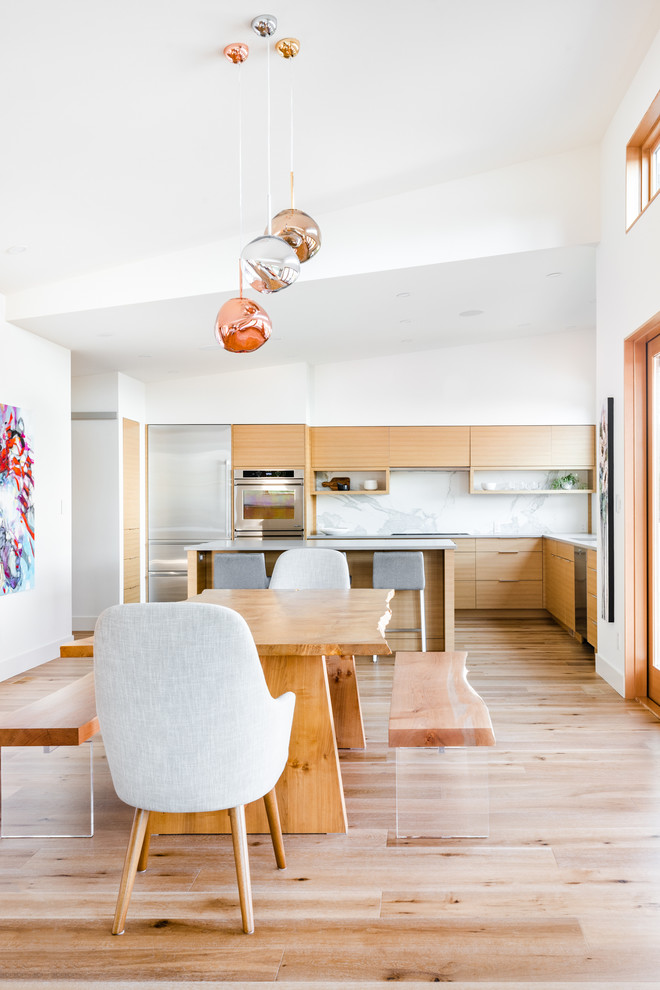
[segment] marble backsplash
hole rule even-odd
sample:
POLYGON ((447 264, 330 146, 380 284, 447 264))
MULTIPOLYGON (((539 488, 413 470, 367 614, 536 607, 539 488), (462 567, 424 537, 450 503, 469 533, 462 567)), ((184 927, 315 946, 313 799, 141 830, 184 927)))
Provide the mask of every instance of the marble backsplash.
POLYGON ((539 474, 518 472, 516 486, 530 485, 530 491, 523 493, 469 494, 469 471, 393 471, 390 476, 390 492, 385 495, 352 492, 317 495, 317 531, 322 532, 326 528, 347 527, 351 535, 382 536, 405 532, 467 533, 477 535, 536 535, 546 533, 588 533, 588 505, 593 496, 585 493, 539 494, 531 486, 538 484, 539 474))

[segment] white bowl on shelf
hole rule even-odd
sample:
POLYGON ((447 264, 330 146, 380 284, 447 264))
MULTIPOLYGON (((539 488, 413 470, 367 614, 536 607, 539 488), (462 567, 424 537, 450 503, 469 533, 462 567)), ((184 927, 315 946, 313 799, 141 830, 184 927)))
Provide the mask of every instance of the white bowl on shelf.
POLYGON ((497 490, 497 483, 491 482, 483 482, 482 485, 482 489, 488 491, 493 491, 497 490))
POLYGON ((333 536, 342 536, 348 534, 351 530, 347 527, 324 527, 320 530, 323 534, 333 536))

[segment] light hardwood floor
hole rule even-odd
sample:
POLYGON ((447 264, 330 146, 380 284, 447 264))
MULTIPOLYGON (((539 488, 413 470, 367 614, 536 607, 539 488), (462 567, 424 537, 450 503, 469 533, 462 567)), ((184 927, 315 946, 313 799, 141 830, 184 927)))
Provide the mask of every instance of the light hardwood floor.
MULTIPOLYGON (((660 721, 636 703, 624 701, 594 673, 593 651, 573 641, 549 620, 486 619, 476 615, 458 620, 457 648, 467 649, 471 683, 489 705, 498 744, 490 753, 491 824, 488 840, 395 839, 394 830, 394 753, 385 745, 393 660, 360 660, 358 669, 368 740, 366 752, 345 752, 341 757, 350 826, 348 835, 285 836, 288 870, 277 872, 267 835, 249 839, 257 932, 250 937, 241 932, 230 837, 153 837, 149 871, 137 878, 124 936, 111 937, 110 926, 131 812, 115 799, 99 745, 96 757, 96 835, 90 839, 5 839, 0 842, 0 988, 149 988, 234 987, 297 986, 370 990, 387 981, 406 986, 447 981, 460 990, 599 990, 660 988, 660 721)), ((25 674, 0 689, 0 709, 22 704, 90 667, 87 660, 62 662, 47 679, 25 674)))

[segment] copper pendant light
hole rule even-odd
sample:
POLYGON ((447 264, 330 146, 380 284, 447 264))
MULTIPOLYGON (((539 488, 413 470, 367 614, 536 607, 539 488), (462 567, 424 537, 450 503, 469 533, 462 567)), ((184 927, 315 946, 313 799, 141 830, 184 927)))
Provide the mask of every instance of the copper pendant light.
MULTIPOLYGON (((239 259, 239 296, 230 299, 221 306, 216 318, 214 331, 217 341, 227 350, 233 353, 249 353, 259 348, 269 339, 272 329, 270 318, 266 312, 259 304, 243 296, 241 263, 239 259)), ((239 77, 239 138, 238 142, 239 156, 239 214, 240 240, 242 243, 242 112, 240 96, 240 75, 239 77)), ((248 56, 248 46, 242 43, 234 43, 224 48, 224 55, 231 63, 241 66, 248 56)))
POLYGON ((219 310, 215 325, 215 336, 225 349, 234 353, 249 353, 261 347, 270 337, 272 328, 270 318, 263 308, 254 301, 241 295, 227 301, 219 310))
MULTIPOLYGON (((272 233, 286 241, 295 252, 300 263, 306 262, 317 253, 321 245, 321 235, 318 225, 314 219, 306 213, 295 208, 294 201, 293 132, 293 82, 291 79, 290 104, 290 194, 291 204, 289 208, 281 211, 272 219, 270 226, 272 233)), ((275 47, 284 60, 293 60, 300 52, 300 43, 298 39, 292 37, 279 40, 275 47)))

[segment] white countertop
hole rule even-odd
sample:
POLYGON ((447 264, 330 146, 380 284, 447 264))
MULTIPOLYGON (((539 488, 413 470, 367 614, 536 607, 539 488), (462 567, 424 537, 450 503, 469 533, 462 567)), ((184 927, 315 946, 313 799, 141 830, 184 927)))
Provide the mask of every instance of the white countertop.
MULTIPOLYGON (((258 551, 273 550, 280 551, 290 549, 328 547, 341 550, 435 549, 442 550, 455 548, 455 544, 450 536, 441 538, 428 536, 421 534, 414 534, 404 537, 380 536, 338 537, 322 535, 306 540, 291 538, 271 538, 261 539, 241 538, 233 540, 219 540, 186 546, 186 550, 195 550, 201 552, 226 551, 258 551)), ((456 533, 455 538, 515 539, 520 538, 539 538, 543 536, 562 542, 589 549, 597 549, 597 538, 595 534, 576 533, 576 534, 539 533, 525 534, 488 534, 456 533)))
POLYGON ((556 534, 545 534, 548 538, 588 549, 597 550, 597 536, 594 534, 556 534))

